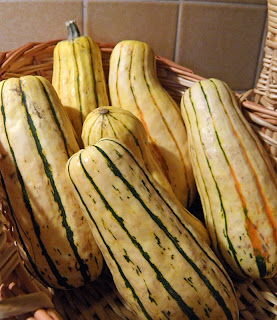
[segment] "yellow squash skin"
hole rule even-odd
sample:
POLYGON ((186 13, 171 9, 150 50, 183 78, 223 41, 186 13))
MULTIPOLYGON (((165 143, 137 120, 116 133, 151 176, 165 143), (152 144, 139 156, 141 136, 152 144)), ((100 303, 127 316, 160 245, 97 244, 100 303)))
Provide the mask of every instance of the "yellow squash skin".
POLYGON ((110 106, 98 108, 91 112, 87 117, 83 125, 82 138, 85 147, 86 147, 95 143, 102 138, 108 137, 117 139, 123 143, 137 157, 145 164, 147 169, 153 177, 166 191, 180 207, 183 214, 180 218, 185 219, 190 222, 204 239, 210 244, 210 239, 207 230, 201 221, 194 216, 185 208, 181 204, 175 195, 170 184, 159 166, 154 154, 151 151, 146 131, 141 121, 130 112, 124 109, 110 106))
POLYGON ((23 259, 32 275, 47 286, 66 289, 83 285, 92 281, 98 277, 102 270, 103 258, 90 230, 88 223, 84 218, 82 209, 75 197, 72 186, 66 178, 65 169, 68 158, 79 150, 74 131, 67 114, 50 82, 40 76, 25 76, 18 79, 11 78, 0 83, 1 110, 0 115, 0 176, 7 195, 12 214, 11 219, 23 259))
POLYGON ((196 189, 188 150, 186 129, 182 119, 179 107, 162 86, 159 81, 156 74, 156 65, 154 52, 150 46, 143 42, 130 40, 118 43, 114 48, 110 58, 109 81, 109 89, 111 102, 112 106, 126 109, 131 112, 140 119, 146 130, 152 149, 156 154, 159 164, 170 183, 175 194, 183 206, 189 207, 195 197, 196 189))
POLYGON ((233 92, 225 83, 217 79, 207 79, 195 84, 184 93, 181 103, 181 109, 188 132, 191 156, 194 167, 194 172, 205 215, 206 225, 210 234, 214 250, 229 269, 238 276, 256 278, 270 278, 277 275, 277 178, 272 166, 268 155, 239 108, 233 92))
POLYGON ((53 72, 52 83, 69 115, 70 119, 77 134, 79 144, 82 146, 81 133, 82 129, 82 125, 88 113, 98 107, 101 106, 109 105, 106 81, 103 69, 101 52, 98 44, 89 37, 80 35, 78 28, 74 21, 69 21, 67 25, 69 32, 69 36, 67 40, 61 41, 56 45, 53 55, 53 72))
POLYGON ((179 219, 180 209, 149 173, 144 165, 143 161, 139 161, 120 141, 109 138, 103 138, 95 144, 80 151, 69 159, 67 168, 68 176, 74 187, 81 203, 85 206, 88 218, 95 238, 111 272, 118 290, 138 319, 169 319, 173 320, 192 319, 238 319, 238 307, 234 289, 229 277, 212 250, 195 231, 191 225, 183 222, 179 219))

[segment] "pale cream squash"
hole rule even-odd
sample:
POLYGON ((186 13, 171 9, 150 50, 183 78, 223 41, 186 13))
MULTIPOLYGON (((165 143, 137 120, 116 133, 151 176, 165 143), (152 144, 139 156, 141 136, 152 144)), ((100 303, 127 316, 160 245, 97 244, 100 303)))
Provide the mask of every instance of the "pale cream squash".
POLYGON ((192 204, 196 193, 195 181, 193 175, 191 163, 189 156, 186 130, 179 107, 162 86, 157 77, 156 72, 155 56, 151 47, 146 43, 138 41, 130 40, 118 43, 114 48, 110 58, 109 81, 109 89, 111 102, 112 106, 123 108, 131 112, 140 119, 144 126, 150 143, 152 148, 152 152, 156 154, 159 164, 170 183, 175 194, 184 207, 188 207, 192 204))
POLYGON ((73 188, 66 178, 65 169, 69 157, 78 152, 79 148, 74 131, 67 114, 50 82, 40 76, 25 76, 20 78, 11 78, 0 83, 1 110, 0 115, 0 170, 2 182, 7 195, 7 200, 11 208, 11 220, 14 230, 14 234, 27 268, 38 280, 51 287, 67 289, 81 286, 94 280, 100 275, 103 265, 103 258, 84 217, 82 208, 74 196, 73 188))
POLYGON ((84 206, 95 238, 111 272, 118 290, 132 311, 141 319, 164 319, 168 318, 172 320, 191 319, 239 319, 238 306, 233 285, 228 275, 213 252, 207 244, 197 233, 193 227, 180 219, 180 209, 149 173, 145 167, 143 161, 139 161, 119 140, 108 138, 103 138, 93 145, 87 147, 71 157, 68 162, 68 176, 79 198, 80 203, 84 206))

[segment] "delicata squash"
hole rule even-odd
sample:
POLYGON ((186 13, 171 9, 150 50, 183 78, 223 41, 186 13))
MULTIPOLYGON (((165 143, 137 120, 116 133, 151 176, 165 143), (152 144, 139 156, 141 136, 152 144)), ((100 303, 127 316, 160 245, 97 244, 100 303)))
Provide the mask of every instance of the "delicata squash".
POLYGON ((98 108, 89 113, 83 125, 82 134, 82 139, 85 147, 93 144, 102 138, 113 138, 117 139, 127 147, 137 157, 142 161, 143 161, 147 169, 153 177, 180 206, 182 214, 181 218, 186 220, 193 225, 199 234, 210 244, 209 234, 201 221, 194 216, 185 208, 181 204, 175 195, 170 184, 159 166, 154 154, 151 151, 146 131, 141 121, 129 111, 124 109, 110 106, 98 108))
POLYGON ((77 134, 79 144, 82 146, 81 133, 83 123, 88 113, 99 106, 109 105, 106 81, 102 64, 101 52, 98 44, 87 36, 82 36, 75 21, 69 21, 66 23, 68 31, 68 39, 58 42, 54 50, 53 57, 53 70, 52 83, 69 115, 70 119, 77 134))
POLYGON ((179 106, 176 103, 162 86, 157 77, 156 72, 155 56, 153 50, 147 43, 131 40, 127 40, 119 43, 114 47, 110 58, 109 81, 109 88, 111 105, 115 107, 120 107, 129 111, 139 118, 145 127, 152 150, 156 155, 159 165, 170 183, 175 194, 183 206, 189 207, 195 198, 196 190, 188 149, 186 128, 182 119, 179 106))
POLYGON ((26 76, 19 78, 11 78, 0 83, 1 110, 0 115, 0 167, 1 179, 11 210, 10 220, 14 229, 14 233, 26 265, 32 275, 46 285, 51 287, 67 289, 83 285, 96 279, 102 270, 103 260, 101 253, 93 237, 88 224, 84 218, 82 209, 74 195, 72 186, 66 178, 65 169, 68 158, 79 150, 74 130, 66 113, 55 91, 50 82, 40 76, 26 76))
POLYGON ((116 285, 120 293, 133 312, 141 319, 169 319, 173 320, 190 319, 238 319, 238 307, 234 289, 231 280, 212 250, 189 223, 183 223, 179 217, 179 208, 148 172, 144 165, 143 161, 139 161, 119 140, 108 138, 103 138, 96 143, 81 150, 68 160, 67 170, 68 176, 80 200, 84 207, 95 238, 111 272, 116 285))
POLYGON ((195 84, 184 93, 181 103, 181 110, 187 128, 194 173, 204 212, 207 227, 209 231, 215 252, 228 267, 230 271, 241 277, 262 278, 268 278, 276 276, 277 272, 277 177, 269 158, 259 140, 240 110, 234 94, 230 88, 223 82, 217 79, 207 79, 195 84))

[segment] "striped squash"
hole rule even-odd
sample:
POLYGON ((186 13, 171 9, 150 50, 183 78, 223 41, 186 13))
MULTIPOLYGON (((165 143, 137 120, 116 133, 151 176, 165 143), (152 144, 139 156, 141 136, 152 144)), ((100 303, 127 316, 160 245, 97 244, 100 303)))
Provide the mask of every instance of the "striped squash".
POLYGON ((77 134, 79 145, 82 146, 81 134, 83 122, 89 112, 100 106, 109 105, 106 81, 103 69, 101 52, 98 44, 89 37, 81 35, 76 23, 73 20, 66 23, 68 31, 68 39, 58 42, 54 50, 53 57, 53 70, 52 83, 68 113, 74 128, 77 134))
POLYGON ((184 123, 182 119, 179 107, 162 86, 159 81, 156 74, 155 56, 151 47, 147 44, 143 42, 130 40, 131 41, 122 41, 115 46, 110 57, 109 81, 109 89, 111 102, 112 106, 126 109, 131 112, 142 121, 147 133, 152 148, 166 177, 169 181, 175 194, 183 206, 189 207, 195 198, 196 190, 187 144, 187 135, 184 123))
POLYGON ((166 191, 180 207, 182 214, 181 218, 190 222, 204 239, 210 244, 210 239, 207 230, 201 221, 194 216, 185 208, 181 204, 175 195, 170 184, 164 175, 155 158, 155 154, 151 153, 146 131, 141 121, 130 112, 124 109, 115 107, 108 106, 106 107, 100 107, 89 113, 83 125, 82 136, 83 142, 85 147, 94 144, 103 137, 116 138, 122 143, 141 161, 143 161, 147 169, 153 177, 166 191))
POLYGON ((180 210, 163 189, 159 186, 146 169, 142 161, 138 160, 119 140, 108 138, 103 138, 96 143, 78 152, 69 159, 67 168, 68 176, 79 198, 85 209, 95 238, 113 276, 116 286, 129 307, 141 319, 169 319, 173 320, 190 319, 238 319, 238 307, 233 284, 214 253, 206 243, 194 230, 191 225, 182 222, 179 218, 180 210))
POLYGON ((206 223, 216 253, 226 264, 233 273, 242 277, 261 278, 268 278, 276 276, 277 268, 277 177, 272 166, 268 155, 239 108, 234 94, 225 83, 217 79, 207 79, 195 84, 185 92, 182 98, 181 105, 182 114, 188 131, 190 150, 196 181, 204 211, 206 223))
POLYGON ((84 218, 82 209, 74 195, 72 186, 66 178, 65 169, 68 158, 79 150, 72 125, 50 82, 40 76, 26 76, 19 78, 11 78, 0 83, 1 110, 0 117, 0 166, 1 180, 6 192, 12 215, 10 220, 13 224, 16 238, 27 267, 33 276, 48 286, 67 289, 80 286, 94 280, 101 272, 103 264, 103 258, 90 230, 88 223, 84 218))

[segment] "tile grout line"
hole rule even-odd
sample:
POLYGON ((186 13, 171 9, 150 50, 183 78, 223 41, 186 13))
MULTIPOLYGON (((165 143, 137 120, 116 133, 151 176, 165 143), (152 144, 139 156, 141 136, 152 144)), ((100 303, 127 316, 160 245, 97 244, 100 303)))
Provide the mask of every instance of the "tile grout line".
POLYGON ((178 12, 176 24, 176 31, 175 40, 174 57, 174 62, 176 62, 177 58, 177 54, 179 47, 179 41, 178 43, 180 28, 180 23, 181 7, 181 1, 179 1, 178 4, 178 12))
POLYGON ((83 20, 82 18, 83 22, 83 34, 86 35, 85 26, 86 28, 87 18, 87 0, 83 0, 83 20))

